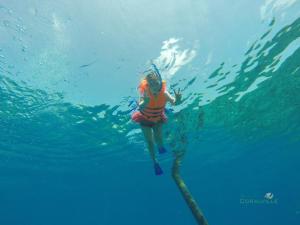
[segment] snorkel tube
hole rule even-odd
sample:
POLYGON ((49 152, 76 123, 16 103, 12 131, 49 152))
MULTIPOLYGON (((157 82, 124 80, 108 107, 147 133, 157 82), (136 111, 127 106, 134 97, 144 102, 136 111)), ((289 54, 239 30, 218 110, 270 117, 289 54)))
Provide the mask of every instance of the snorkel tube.
POLYGON ((151 63, 152 67, 153 67, 153 71, 156 75, 160 82, 161 84, 162 82, 162 78, 160 73, 157 67, 154 63, 151 63))

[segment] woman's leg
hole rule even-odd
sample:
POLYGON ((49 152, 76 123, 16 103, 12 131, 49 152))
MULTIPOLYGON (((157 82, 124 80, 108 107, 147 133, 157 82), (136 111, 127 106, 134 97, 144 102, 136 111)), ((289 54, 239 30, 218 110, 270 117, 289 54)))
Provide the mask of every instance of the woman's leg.
POLYGON ((153 128, 153 130, 155 141, 158 147, 159 148, 163 147, 163 143, 162 130, 163 123, 160 123, 156 124, 153 128))
POLYGON ((156 175, 160 175, 164 173, 163 172, 157 160, 156 159, 155 155, 154 146, 153 131, 151 127, 141 126, 143 132, 147 143, 148 144, 148 148, 152 159, 153 160, 155 173, 156 175))
POLYGON ((143 126, 141 126, 141 128, 143 132, 145 139, 146 140, 150 155, 154 163, 157 162, 155 157, 154 144, 153 136, 153 132, 151 127, 143 126))

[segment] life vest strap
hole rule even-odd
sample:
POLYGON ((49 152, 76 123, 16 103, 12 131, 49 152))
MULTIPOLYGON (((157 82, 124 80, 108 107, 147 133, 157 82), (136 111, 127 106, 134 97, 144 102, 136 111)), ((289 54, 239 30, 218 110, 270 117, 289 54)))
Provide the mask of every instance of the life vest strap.
POLYGON ((164 106, 162 107, 146 107, 147 109, 152 110, 160 110, 164 108, 164 106))
POLYGON ((150 116, 146 114, 142 111, 140 111, 142 115, 143 115, 148 118, 154 118, 161 117, 162 113, 161 113, 158 115, 156 115, 150 116))
POLYGON ((163 111, 162 110, 154 112, 152 111, 148 111, 144 109, 143 108, 143 112, 147 114, 152 114, 157 115, 158 114, 162 114, 163 111))
POLYGON ((141 110, 146 114, 154 115, 158 114, 162 114, 164 111, 164 107, 162 107, 156 110, 154 110, 150 108, 147 107, 141 110))

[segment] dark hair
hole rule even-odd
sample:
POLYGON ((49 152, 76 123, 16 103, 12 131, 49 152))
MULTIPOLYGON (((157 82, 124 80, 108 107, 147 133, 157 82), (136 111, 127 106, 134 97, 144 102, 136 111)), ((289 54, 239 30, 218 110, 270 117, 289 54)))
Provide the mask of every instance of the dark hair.
POLYGON ((147 80, 154 80, 160 82, 160 80, 158 76, 153 72, 152 72, 146 75, 146 77, 147 80))

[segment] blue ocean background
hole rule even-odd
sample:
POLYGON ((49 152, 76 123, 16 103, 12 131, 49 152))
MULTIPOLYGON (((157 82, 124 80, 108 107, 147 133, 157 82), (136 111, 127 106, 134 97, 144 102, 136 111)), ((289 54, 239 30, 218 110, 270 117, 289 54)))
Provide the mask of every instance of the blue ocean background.
POLYGON ((174 152, 186 152, 181 167, 181 175, 210 224, 227 225, 300 225, 300 0, 268 0, 256 1, 218 0, 214 1, 202 0, 153 1, 145 0, 112 1, 102 0, 81 1, 77 0, 0 0, 0 225, 7 225, 184 225, 197 224, 173 180, 171 174, 174 152), (139 126, 131 121, 130 116, 135 109, 134 102, 138 97, 137 86, 151 62, 155 62, 167 84, 170 92, 180 87, 184 102, 177 106, 167 106, 168 123, 164 127, 164 136, 168 154, 157 156, 164 171, 164 176, 156 176, 139 126), (273 198, 267 201, 264 196, 270 192, 273 198))

